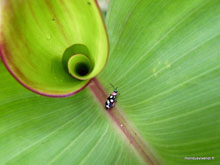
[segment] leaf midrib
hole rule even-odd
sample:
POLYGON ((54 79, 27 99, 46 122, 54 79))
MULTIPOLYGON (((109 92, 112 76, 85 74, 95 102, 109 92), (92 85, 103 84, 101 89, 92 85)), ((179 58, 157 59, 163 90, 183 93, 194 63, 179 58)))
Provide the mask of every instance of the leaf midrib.
POLYGON ((114 107, 114 108, 107 111, 104 107, 105 99, 108 96, 106 91, 96 78, 94 78, 89 85, 91 93, 93 94, 96 99, 97 102, 101 105, 101 109, 106 112, 105 113, 107 118, 110 118, 110 120, 117 130, 117 131, 121 132, 123 136, 120 137, 127 141, 128 146, 129 147, 133 150, 148 164, 159 164, 159 163, 156 157, 149 147, 146 144, 146 143, 140 135, 139 135, 137 130, 135 130, 131 123, 127 120, 121 109, 117 106, 114 107))

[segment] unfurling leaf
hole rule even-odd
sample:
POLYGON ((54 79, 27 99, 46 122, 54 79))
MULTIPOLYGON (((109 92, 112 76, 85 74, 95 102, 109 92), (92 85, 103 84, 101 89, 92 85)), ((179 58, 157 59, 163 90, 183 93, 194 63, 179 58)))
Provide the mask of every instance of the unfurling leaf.
POLYGON ((8 1, 1 1, 2 13, 1 27, 0 31, 1 35, 0 41, 1 45, 1 55, 4 62, 11 74, 22 84, 29 89, 42 95, 55 96, 70 96, 86 86, 90 80, 98 74, 103 68, 106 62, 108 54, 108 40, 102 18, 99 10, 96 1, 79 0, 69 1, 53 1, 47 0, 33 1, 12 0, 8 1))

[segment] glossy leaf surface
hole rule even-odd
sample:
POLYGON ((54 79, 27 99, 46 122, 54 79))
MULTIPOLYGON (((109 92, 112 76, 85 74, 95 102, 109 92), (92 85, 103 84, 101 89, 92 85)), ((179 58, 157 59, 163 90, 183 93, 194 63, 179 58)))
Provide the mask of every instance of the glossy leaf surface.
MULTIPOLYGON (((119 102, 121 108, 143 137, 152 147, 158 156, 160 160, 166 164, 187 164, 196 163, 200 164, 204 161, 184 160, 184 157, 207 157, 212 156, 216 159, 220 153, 220 120, 219 122, 220 114, 220 53, 220 3, 218 0, 208 1, 203 0, 187 1, 127 1, 125 5, 123 0, 118 1, 113 1, 107 17, 107 25, 110 38, 111 49, 109 63, 100 78, 105 86, 110 82, 116 84, 119 88, 121 94, 119 102), (121 22, 119 26, 117 22, 121 22)), ((218 164, 219 160, 206 160, 206 164, 218 164)))
MULTIPOLYGON (((219 86, 220 78, 220 46, 220 2, 216 0, 208 1, 204 0, 186 1, 166 1, 126 0, 111 0, 106 20, 110 41, 110 56, 105 69, 97 78, 108 91, 112 92, 109 82, 118 87, 120 94, 117 104, 118 110, 124 113, 129 123, 133 125, 152 151, 160 164, 219 164, 218 156, 220 152, 220 120, 220 90, 219 86), (214 160, 185 160, 184 157, 214 157, 214 160)), ((91 93, 89 88, 72 97, 59 99, 45 98, 31 93, 16 83, 1 65, 0 72, 1 79, 0 83, 2 87, 0 97, 0 125, 1 163, 28 164, 35 164, 38 160, 42 164, 52 163, 57 164, 111 164, 151 164, 142 160, 137 153, 133 151, 131 144, 124 141, 124 137, 116 128, 103 109, 91 93)))
POLYGON ((89 91, 85 90, 73 97, 63 98, 58 99, 39 96, 25 89, 13 79, 1 63, 0 70, 1 79, 0 84, 2 86, 9 85, 1 89, 0 102, 0 157, 0 164, 77 164, 82 163, 86 164, 90 163, 94 164, 99 163, 104 164, 113 163, 126 164, 130 163, 135 164, 139 162, 132 150, 129 149, 128 146, 115 131, 110 122, 106 117, 92 97, 89 91))

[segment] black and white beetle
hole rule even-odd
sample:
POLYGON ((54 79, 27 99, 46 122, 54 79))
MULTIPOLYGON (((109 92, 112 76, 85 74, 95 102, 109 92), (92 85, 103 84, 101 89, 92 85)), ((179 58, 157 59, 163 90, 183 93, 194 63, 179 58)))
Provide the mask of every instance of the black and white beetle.
POLYGON ((109 110, 114 107, 114 106, 117 101, 116 99, 117 97, 118 96, 121 94, 118 94, 117 86, 116 88, 111 84, 110 84, 114 89, 114 91, 110 94, 105 103, 105 106, 106 110, 109 110))

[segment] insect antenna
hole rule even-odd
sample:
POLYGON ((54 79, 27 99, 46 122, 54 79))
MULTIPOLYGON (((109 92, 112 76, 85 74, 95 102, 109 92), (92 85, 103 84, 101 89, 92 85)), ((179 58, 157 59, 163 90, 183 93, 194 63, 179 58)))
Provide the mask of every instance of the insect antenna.
POLYGON ((113 84, 110 83, 110 85, 114 88, 112 89, 117 90, 117 86, 116 89, 113 84))

